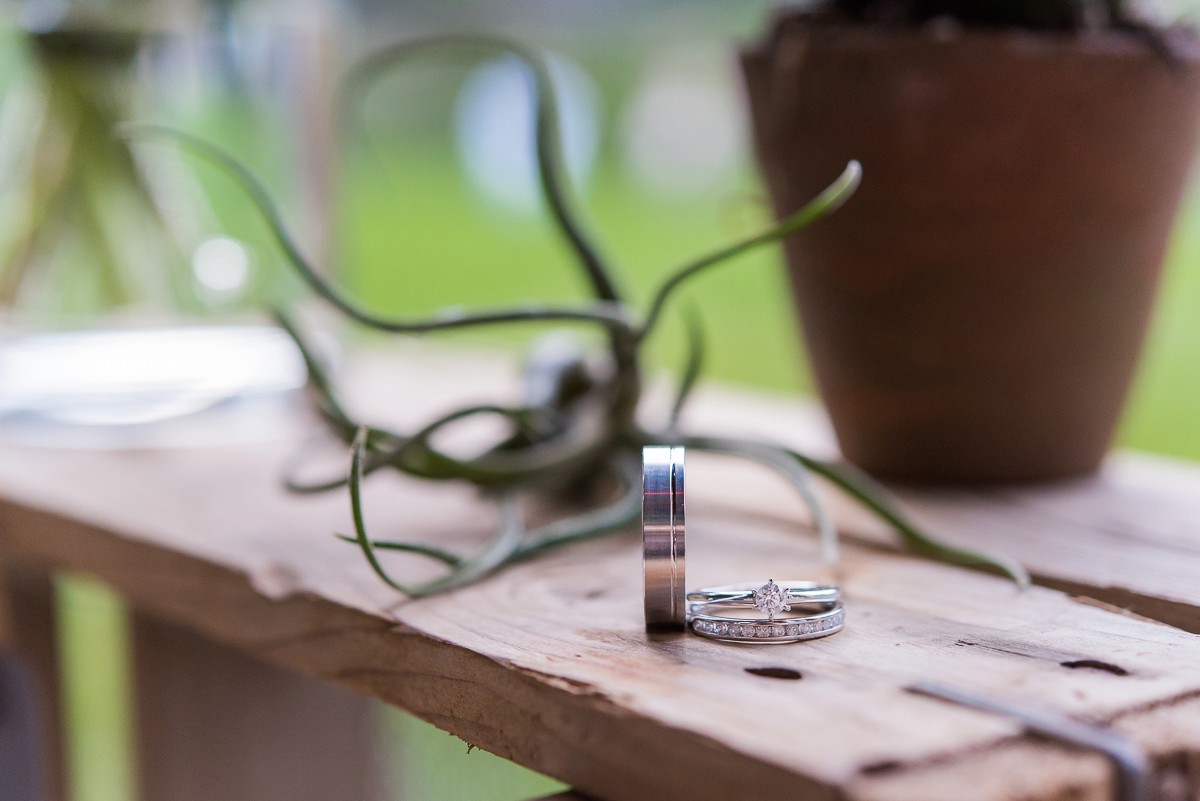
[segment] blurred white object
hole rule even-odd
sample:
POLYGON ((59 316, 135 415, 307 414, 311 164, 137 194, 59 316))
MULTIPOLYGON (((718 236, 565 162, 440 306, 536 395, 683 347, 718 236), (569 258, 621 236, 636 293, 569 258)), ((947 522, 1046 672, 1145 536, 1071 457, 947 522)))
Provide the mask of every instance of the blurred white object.
MULTIPOLYGON (((487 200, 498 204, 507 210, 531 215, 544 213, 543 203, 537 177, 532 84, 526 67, 514 57, 502 57, 476 68, 466 79, 456 101, 455 123, 456 145, 471 183, 487 200)), ((547 62, 558 103, 559 129, 566 172, 574 190, 581 193, 593 169, 599 142, 600 99, 594 84, 582 68, 561 56, 551 56, 547 62)))
POLYGON ((207 445, 270 439, 283 434, 295 416, 280 413, 295 406, 307 376, 303 360, 291 340, 281 330, 259 326, 197 326, 101 330, 33 335, 0 345, 0 436, 8 440, 62 447, 108 448, 207 445))
POLYGON ((216 236, 203 240, 192 254, 192 269, 202 295, 209 296, 213 302, 226 301, 237 298, 245 292, 251 275, 252 261, 250 253, 244 244, 233 238, 222 236, 216 236))
POLYGON ((621 131, 625 166, 641 188, 664 198, 689 198, 700 192, 726 189, 741 166, 745 153, 741 103, 728 71, 714 70, 713 65, 725 66, 723 57, 703 49, 682 49, 677 47, 660 52, 646 68, 639 88, 622 113, 621 131))

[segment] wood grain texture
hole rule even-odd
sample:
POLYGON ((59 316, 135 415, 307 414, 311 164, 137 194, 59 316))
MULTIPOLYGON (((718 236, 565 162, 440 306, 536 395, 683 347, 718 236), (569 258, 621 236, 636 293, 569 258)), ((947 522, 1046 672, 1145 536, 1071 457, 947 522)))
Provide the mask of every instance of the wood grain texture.
MULTIPOLYGON (((1041 587, 1020 594, 1005 580, 870 548, 848 546, 842 574, 849 609, 847 630, 832 638, 790 646, 732 646, 683 635, 650 637, 642 631, 640 556, 635 532, 549 555, 448 596, 408 602, 378 582, 352 548, 330 536, 349 527, 349 506, 343 496, 292 498, 278 489, 278 469, 294 442, 270 447, 111 454, 16 449, 0 450, 0 539, 25 557, 96 574, 118 588, 133 604, 260 658, 382 698, 484 748, 607 799, 724 799, 758 793, 800 799, 1105 798, 1109 778, 1098 758, 1024 737, 1010 721, 904 692, 914 680, 931 680, 1119 726, 1147 747, 1171 777, 1200 758, 1200 729, 1191 721, 1200 692, 1200 641, 1192 634, 1041 587), (745 668, 771 666, 798 670, 797 682, 752 675, 745 668), (1119 667, 1125 673, 1063 665, 1087 660, 1119 667)), ((783 487, 730 460, 698 459, 689 471, 689 584, 818 576, 815 541, 783 487)), ((468 490, 379 476, 367 485, 368 516, 379 536, 400 535, 471 549, 482 542, 494 512, 468 490)), ((371 398, 420 398, 387 413, 409 424, 456 398, 495 398, 486 384, 504 365, 467 362, 437 366, 421 350, 387 373, 376 365, 355 382, 371 398)), ((921 513, 1004 531, 1009 511, 1050 538, 1088 529, 1085 504, 1070 504, 1080 517, 1064 524, 1066 502, 1008 502, 1001 496, 980 498, 977 516, 967 515, 967 501, 922 499, 921 513)), ((800 410, 765 419, 772 402, 712 393, 698 408, 694 423, 722 429, 768 427, 795 441, 818 430, 800 410)), ((1134 521, 1144 500, 1101 485, 1093 502, 1134 521)), ((1172 485, 1153 485, 1181 510, 1200 490, 1181 467, 1172 485)), ((436 569, 403 555, 388 563, 407 576, 431 575, 436 569)), ((1092 556, 1098 562, 1105 539, 1098 534, 1092 556)), ((1200 785, 1184 772, 1191 793, 1200 785)))

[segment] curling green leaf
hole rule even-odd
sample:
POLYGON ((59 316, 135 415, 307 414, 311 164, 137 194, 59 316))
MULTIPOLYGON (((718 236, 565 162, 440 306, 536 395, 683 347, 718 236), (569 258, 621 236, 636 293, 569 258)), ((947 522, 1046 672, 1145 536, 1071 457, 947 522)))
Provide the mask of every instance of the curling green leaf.
POLYGON ((339 431, 345 441, 351 441, 358 427, 345 411, 337 397, 331 380, 324 365, 290 316, 282 310, 276 310, 273 315, 277 323, 291 339, 297 348, 305 364, 309 383, 317 395, 322 416, 339 431))
POLYGON ((675 429, 683 409, 695 385, 703 366, 706 352, 706 343, 702 323, 698 314, 692 306, 685 309, 685 319, 687 343, 687 358, 668 421, 668 429, 675 429))
MULTIPOLYGON (((465 480, 482 487, 527 485, 542 481, 561 480, 564 475, 576 474, 601 458, 609 443, 610 432, 593 421, 577 419, 565 430, 549 438, 543 438, 518 450, 491 450, 471 459, 457 459, 435 448, 429 440, 435 430, 422 430, 409 439, 421 460, 418 464, 426 477, 455 478, 465 480)), ((412 462, 393 462, 391 466, 402 466, 406 472, 411 472, 412 462)))
POLYGON ((1007 575, 1023 590, 1032 583, 1028 571, 1018 562, 1007 556, 964 548, 941 542, 922 530, 905 515, 887 490, 864 473, 847 464, 835 464, 805 456, 792 450, 791 455, 813 472, 826 478, 891 526, 912 550, 923 555, 950 563, 988 567, 1007 575))
POLYGON ((370 566, 380 579, 393 588, 411 596, 413 587, 394 580, 377 558, 375 547, 366 530, 361 493, 361 485, 363 477, 363 460, 368 432, 365 426, 360 428, 352 444, 352 454, 349 481, 349 487, 352 515, 357 541, 370 566))
MULTIPOLYGON (((499 415, 515 423, 519 431, 529 431, 528 424, 535 411, 519 407, 515 408, 503 407, 487 404, 456 409, 430 422, 411 436, 406 437, 369 428, 370 434, 385 433, 373 441, 369 434, 363 472, 368 475, 384 467, 391 467, 414 477, 435 480, 450 480, 464 478, 459 466, 470 462, 460 462, 434 449, 430 442, 431 438, 448 425, 470 417, 485 415, 499 415)), ((290 491, 299 494, 314 494, 346 486, 349 480, 347 476, 316 482, 301 482, 296 476, 299 465, 294 463, 286 473, 285 484, 290 491)))
POLYGON ((123 126, 121 134, 131 138, 164 138, 173 140, 225 172, 241 187, 267 224, 276 242, 288 260, 315 293, 355 321, 380 330, 413 334, 491 324, 541 322, 584 322, 598 324, 616 332, 630 332, 631 324, 625 307, 611 302, 597 302, 586 308, 532 306, 474 313, 447 311, 426 320, 387 319, 365 310, 331 283, 306 258, 283 221, 282 216, 264 185, 247 167, 229 153, 198 137, 166 126, 142 124, 123 126))
POLYGON ((623 486, 621 495, 608 506, 553 522, 530 532, 527 541, 516 554, 516 558, 527 558, 554 548, 583 541, 625 528, 640 517, 642 500, 640 464, 633 458, 624 461, 620 476, 623 486))
POLYGON ((735 455, 758 462, 775 470, 789 480, 800 494, 810 512, 818 530, 822 546, 822 555, 825 562, 832 565, 839 561, 839 547, 838 534, 816 492, 806 465, 797 459, 793 453, 776 445, 748 440, 714 437, 690 436, 683 438, 684 446, 698 450, 735 455))
POLYGON ((684 283, 706 269, 748 252, 760 246, 780 240, 839 208, 856 190, 861 180, 862 170, 857 161, 851 161, 840 176, 815 198, 798 211, 764 232, 700 258, 678 269, 662 284, 651 302, 638 336, 643 339, 652 331, 669 297, 684 283))
POLYGON ((543 58, 536 52, 517 43, 495 37, 450 35, 428 38, 387 47, 367 57, 349 74, 343 96, 347 98, 347 105, 360 106, 363 97, 376 80, 391 69, 430 51, 453 49, 474 49, 504 53, 517 59, 529 74, 535 110, 535 146, 538 180, 552 217, 586 273, 596 297, 602 301, 618 302, 620 297, 612 276, 582 225, 571 201, 563 159, 556 94, 550 72, 543 58))
MULTIPOLYGON (((283 482, 286 489, 295 494, 315 494, 347 486, 349 481, 348 476, 344 474, 324 481, 301 480, 298 476, 306 460, 306 451, 302 447, 287 463, 283 471, 283 482)), ((393 432, 368 426, 362 426, 367 429, 366 450, 368 454, 385 447, 391 447, 394 443, 404 441, 404 438, 393 432)), ((415 469, 407 471, 411 475, 424 478, 436 478, 436 476, 425 476, 415 469)), ((336 432, 340 434, 340 427, 335 426, 336 432)), ((347 439, 353 441, 353 435, 347 439)), ((358 426, 354 430, 357 434, 358 426)))
MULTIPOLYGON (((366 529, 361 493, 363 474, 363 462, 367 432, 365 427, 360 429, 353 443, 349 486, 352 514, 356 535, 355 539, 374 572, 388 585, 412 597, 426 596, 446 591, 478 580, 509 560, 520 545, 524 532, 519 506, 515 493, 505 492, 500 499, 500 529, 498 534, 484 551, 475 557, 457 562, 455 568, 443 578, 422 584, 404 584, 394 579, 381 564, 376 553, 376 542, 370 538, 366 529)), ((429 549, 424 549, 424 555, 433 555, 429 549)))
MULTIPOLYGON (((1030 577, 1024 567, 1009 557, 963 548, 939 541, 924 531, 904 514, 890 492, 865 474, 848 465, 839 465, 809 457, 796 451, 766 443, 710 437, 691 436, 683 439, 686 446, 702 450, 739 454, 776 468, 801 488, 787 464, 798 465, 828 480, 892 527, 911 550, 934 559, 956 564, 988 567, 1007 575, 1022 589, 1030 585, 1030 577)), ((830 540, 826 539, 826 556, 830 540)))
POLYGON ((413 587, 409 594, 416 598, 442 593, 472 583, 488 575, 513 558, 525 535, 520 506, 515 493, 506 490, 500 495, 499 504, 500 517, 499 531, 490 544, 478 555, 462 563, 459 567, 444 578, 413 587))
MULTIPOLYGON (((452 568, 458 568, 464 561, 462 557, 449 551, 433 546, 417 543, 386 540, 371 540, 372 547, 377 550, 391 550, 417 554, 429 557, 441 562, 452 568)), ((359 545, 359 538, 340 534, 334 534, 338 539, 351 544, 359 545)))

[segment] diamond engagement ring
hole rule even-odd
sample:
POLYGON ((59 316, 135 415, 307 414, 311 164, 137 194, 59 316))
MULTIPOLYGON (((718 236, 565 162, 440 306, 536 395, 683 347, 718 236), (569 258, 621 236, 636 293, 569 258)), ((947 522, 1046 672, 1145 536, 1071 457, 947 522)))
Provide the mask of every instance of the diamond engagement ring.
POLYGON ((786 581, 778 584, 772 580, 761 586, 750 584, 737 584, 704 589, 690 592, 686 597, 692 606, 719 604, 723 605, 752 607, 766 613, 770 622, 780 611, 791 611, 790 603, 805 604, 831 604, 841 599, 841 593, 839 587, 807 581, 786 581))
POLYGON ((702 636, 733 642, 776 643, 793 642, 827 636, 840 631, 844 624, 844 609, 838 587, 800 581, 790 581, 779 584, 769 579, 765 585, 741 584, 702 589, 688 594, 688 618, 693 631, 702 636), (765 617, 748 615, 748 609, 753 609, 765 617))
POLYGON ((680 447, 652 447, 643 448, 643 489, 642 508, 644 603, 647 630, 681 630, 687 626, 685 591, 684 449, 680 447))

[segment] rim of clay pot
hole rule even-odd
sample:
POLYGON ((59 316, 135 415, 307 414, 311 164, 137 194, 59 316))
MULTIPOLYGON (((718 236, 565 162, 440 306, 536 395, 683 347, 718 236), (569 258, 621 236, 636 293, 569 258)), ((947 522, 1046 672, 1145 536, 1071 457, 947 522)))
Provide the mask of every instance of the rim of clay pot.
POLYGON ((1081 54, 1109 57, 1150 58, 1161 60, 1165 68, 1178 68, 1183 61, 1193 67, 1200 59, 1200 30, 1180 25, 1156 29, 1163 45, 1168 48, 1169 56, 1155 50, 1144 36, 1132 31, 1113 28, 1082 32, 1037 30, 1011 27, 993 28, 963 26, 953 21, 935 21, 921 25, 888 26, 862 23, 833 18, 821 13, 792 11, 778 14, 769 22, 763 39, 741 47, 742 55, 752 57, 769 57, 793 29, 819 33, 835 39, 839 46, 891 49, 900 44, 955 47, 964 45, 1012 50, 1015 55, 1027 57, 1061 52, 1065 47, 1081 54))

